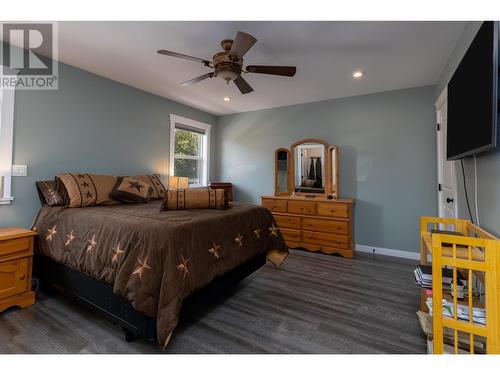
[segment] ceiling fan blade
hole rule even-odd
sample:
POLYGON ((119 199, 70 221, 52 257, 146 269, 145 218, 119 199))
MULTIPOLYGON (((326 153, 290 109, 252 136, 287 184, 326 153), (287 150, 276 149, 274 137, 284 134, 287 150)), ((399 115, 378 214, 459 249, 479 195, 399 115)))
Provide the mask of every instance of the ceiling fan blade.
POLYGON ((208 60, 195 57, 183 54, 170 51, 166 50, 157 50, 158 54, 166 55, 168 56, 180 58, 193 61, 200 62, 204 63, 205 65, 210 64, 210 61, 208 60))
POLYGON ((254 91, 253 89, 248 83, 245 79, 240 76, 241 77, 239 77, 233 81, 236 85, 242 94, 246 94, 251 92, 254 91))
POLYGON ((292 66, 260 66, 255 65, 251 66, 247 66, 246 71, 250 73, 255 73, 275 75, 286 76, 293 77, 296 72, 296 67, 292 66))
POLYGON ((207 78, 211 78, 213 77, 213 73, 211 72, 206 74, 205 74, 182 83, 180 84, 183 86, 191 85, 201 81, 207 78))
POLYGON ((234 40, 230 51, 229 52, 229 57, 240 60, 247 52, 257 41, 257 39, 251 35, 240 31, 239 30, 234 40))

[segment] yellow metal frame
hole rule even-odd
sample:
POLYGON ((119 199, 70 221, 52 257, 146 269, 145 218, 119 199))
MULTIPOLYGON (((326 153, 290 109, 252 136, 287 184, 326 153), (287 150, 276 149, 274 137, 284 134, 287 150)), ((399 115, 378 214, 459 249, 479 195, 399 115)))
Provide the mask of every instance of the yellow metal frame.
POLYGON ((444 353, 443 334, 444 327, 454 329, 454 352, 458 354, 458 331, 470 334, 469 342, 470 352, 474 354, 474 335, 478 335, 486 338, 486 350, 488 354, 500 354, 500 317, 499 313, 500 301, 500 253, 500 240, 482 229, 463 219, 452 219, 432 217, 422 217, 420 222, 421 228, 421 264, 428 264, 428 255, 432 255, 433 283, 433 325, 434 353, 439 354, 444 353), (453 298, 454 319, 442 317, 442 274, 441 270, 443 266, 453 267, 453 290, 457 290, 457 268, 467 274, 468 284, 468 291, 469 321, 462 321, 457 318, 457 295, 455 292, 453 298), (484 277, 477 277, 485 286, 485 296, 486 326, 473 323, 472 314, 473 310, 472 289, 473 274, 477 276, 484 273, 484 277), (431 233, 431 229, 453 230, 462 234, 462 236, 455 235, 431 233))

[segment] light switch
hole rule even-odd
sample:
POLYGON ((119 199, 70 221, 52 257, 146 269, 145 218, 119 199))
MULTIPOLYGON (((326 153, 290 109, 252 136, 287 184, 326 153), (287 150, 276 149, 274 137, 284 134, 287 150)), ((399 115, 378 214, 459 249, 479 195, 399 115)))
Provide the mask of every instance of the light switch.
POLYGON ((12 175, 13 177, 18 176, 27 176, 27 165, 12 165, 12 175))

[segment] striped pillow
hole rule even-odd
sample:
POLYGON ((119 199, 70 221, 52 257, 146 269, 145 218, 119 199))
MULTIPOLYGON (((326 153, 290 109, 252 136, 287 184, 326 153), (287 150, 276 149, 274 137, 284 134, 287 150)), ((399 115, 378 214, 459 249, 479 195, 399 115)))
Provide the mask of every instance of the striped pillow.
POLYGON ((165 210, 203 209, 226 209, 228 206, 225 196, 225 191, 222 189, 197 188, 193 189, 188 189, 168 190, 166 191, 161 209, 165 210))
POLYGON ((65 204, 69 207, 83 207, 99 205, 108 205, 118 203, 110 195, 117 181, 117 177, 108 175, 100 175, 77 173, 56 174, 56 189, 64 198, 65 204))

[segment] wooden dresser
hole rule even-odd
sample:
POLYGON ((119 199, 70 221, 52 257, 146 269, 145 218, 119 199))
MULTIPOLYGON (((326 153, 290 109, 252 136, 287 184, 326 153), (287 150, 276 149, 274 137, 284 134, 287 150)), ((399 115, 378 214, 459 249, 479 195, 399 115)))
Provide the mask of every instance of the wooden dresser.
POLYGON ((289 248, 301 247, 313 251, 319 251, 329 254, 338 253, 345 257, 352 258, 354 251, 354 228, 353 224, 354 216, 353 210, 354 200, 347 199, 307 198, 303 196, 262 196, 262 205, 271 211, 289 248))
POLYGON ((33 244, 34 237, 37 233, 33 231, 22 228, 0 228, 0 312, 1 312, 12 306, 27 307, 35 303, 35 294, 31 291, 33 244))

